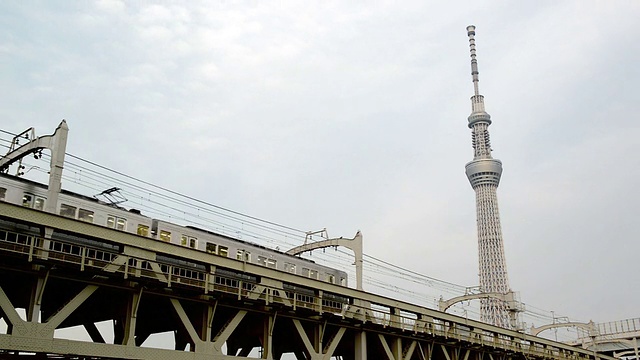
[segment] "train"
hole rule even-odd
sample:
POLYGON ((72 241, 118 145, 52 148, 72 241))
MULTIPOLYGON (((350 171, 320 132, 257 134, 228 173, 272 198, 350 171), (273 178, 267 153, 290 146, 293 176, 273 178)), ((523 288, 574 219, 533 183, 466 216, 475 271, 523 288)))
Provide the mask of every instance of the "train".
MULTIPOLYGON (((56 205, 56 214, 61 216, 102 226, 148 238, 151 241, 161 241, 223 257, 232 258, 285 272, 342 286, 347 287, 348 277, 346 272, 316 263, 316 262, 253 243, 192 226, 179 225, 165 220, 149 217, 134 209, 129 209, 101 201, 96 198, 62 190, 56 205)), ((44 211, 47 198, 47 186, 38 182, 0 172, 0 201, 28 207, 37 210, 44 211)))

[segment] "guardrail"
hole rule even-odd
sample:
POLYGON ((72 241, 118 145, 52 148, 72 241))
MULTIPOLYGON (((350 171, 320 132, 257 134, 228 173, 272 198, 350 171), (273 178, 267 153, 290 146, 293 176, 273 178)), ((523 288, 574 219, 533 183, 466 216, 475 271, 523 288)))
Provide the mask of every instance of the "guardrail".
POLYGON ((602 323, 595 324, 597 332, 597 334, 602 336, 609 335, 613 335, 625 333, 635 333, 640 332, 640 318, 632 318, 634 319, 629 319, 617 321, 602 323))

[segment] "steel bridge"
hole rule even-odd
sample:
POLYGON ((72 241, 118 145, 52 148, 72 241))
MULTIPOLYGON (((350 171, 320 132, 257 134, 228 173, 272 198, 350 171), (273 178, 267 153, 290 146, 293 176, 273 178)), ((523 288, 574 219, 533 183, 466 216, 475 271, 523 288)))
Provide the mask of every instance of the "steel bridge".
POLYGON ((298 359, 487 360, 546 359, 589 360, 614 358, 580 348, 466 319, 413 304, 291 274, 233 259, 221 257, 28 208, 0 202, 0 314, 7 325, 6 333, 0 335, 0 358, 15 357, 81 359, 233 359, 257 355, 263 359, 281 359, 284 355, 298 359), (145 342, 151 334, 173 332, 175 340, 174 350, 146 347, 145 342), (69 340, 59 337, 59 330, 82 326, 92 341, 69 340), (113 339, 106 339, 95 324, 110 320, 113 325, 113 339), (111 245, 107 247, 95 246, 98 242, 111 245), (187 264, 205 265, 196 269, 187 264), (246 278, 236 274, 249 274, 246 278))

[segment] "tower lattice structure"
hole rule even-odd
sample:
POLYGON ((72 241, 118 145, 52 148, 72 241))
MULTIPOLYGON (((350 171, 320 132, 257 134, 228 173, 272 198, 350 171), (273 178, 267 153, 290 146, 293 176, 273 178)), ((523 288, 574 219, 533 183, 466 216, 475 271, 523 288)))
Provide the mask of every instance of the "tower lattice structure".
MULTIPOLYGON (((492 292, 505 294, 510 291, 507 273, 502 233, 498 206, 497 191, 502 172, 502 164, 500 160, 493 159, 491 153, 490 138, 488 128, 491 123, 490 115, 485 111, 484 98, 479 92, 478 66, 476 57, 475 36, 475 25, 467 26, 471 56, 471 71, 474 87, 474 94, 471 98, 472 112, 468 119, 468 126, 472 131, 472 144, 474 151, 474 160, 466 164, 466 174, 476 194, 477 225, 479 256, 479 283, 481 292, 488 293, 492 292)), ((507 305, 504 301, 493 298, 481 299, 481 321, 505 328, 510 327, 507 305)))

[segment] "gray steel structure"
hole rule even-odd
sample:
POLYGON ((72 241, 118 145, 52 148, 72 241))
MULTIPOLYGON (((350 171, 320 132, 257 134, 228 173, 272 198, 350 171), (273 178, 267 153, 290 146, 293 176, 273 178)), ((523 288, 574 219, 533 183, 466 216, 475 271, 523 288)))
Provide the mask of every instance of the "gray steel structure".
POLYGON ((401 360, 611 360, 615 358, 591 351, 460 317, 397 300, 187 248, 0 201, 0 315, 8 325, 6 333, 0 333, 0 358, 20 358, 22 352, 28 359, 71 359, 228 360, 245 358, 256 348, 262 359, 282 359, 284 354, 293 354, 296 359, 313 360, 343 359, 348 360, 384 359, 401 360), (175 350, 145 347, 145 341, 150 335, 169 331, 175 334, 175 350), (84 327, 91 341, 60 339, 55 331, 71 327, 84 327), (166 262, 169 257, 185 259, 206 266, 197 269, 166 262), (113 338, 106 337, 95 324, 106 321, 113 322, 113 338), (96 247, 97 243, 116 245, 110 248, 96 247), (27 316, 21 317, 16 309, 24 309, 27 316), (229 277, 234 273, 247 275, 239 278, 229 277))
MULTIPOLYGON (((491 123, 490 115, 485 111, 484 98, 479 92, 478 66, 476 57, 475 36, 475 26, 469 25, 467 29, 470 44, 471 62, 471 71, 474 87, 474 94, 471 98, 472 106, 472 112, 468 119, 468 126, 472 131, 472 144, 474 151, 474 160, 466 164, 466 174, 476 194, 477 225, 479 256, 479 283, 481 292, 488 293, 509 293, 510 289, 508 280, 496 190, 499 184, 502 172, 502 164, 500 160, 493 159, 491 153, 490 138, 488 128, 491 123)), ((514 326, 509 320, 507 305, 504 301, 493 298, 486 298, 481 300, 481 320, 490 324, 505 328, 510 328, 514 326)))

